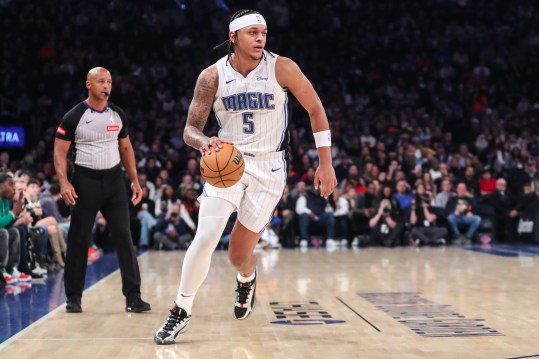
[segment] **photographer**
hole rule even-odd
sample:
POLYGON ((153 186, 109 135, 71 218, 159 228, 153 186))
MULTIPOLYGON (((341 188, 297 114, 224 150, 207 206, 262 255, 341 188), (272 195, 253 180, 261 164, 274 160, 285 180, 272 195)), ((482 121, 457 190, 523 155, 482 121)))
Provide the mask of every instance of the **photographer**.
POLYGON ((430 208, 429 204, 432 200, 431 194, 425 190, 424 184, 419 183, 416 188, 415 200, 412 205, 412 209, 410 213, 411 235, 411 244, 416 247, 420 244, 445 244, 445 238, 449 232, 446 228, 436 226, 437 217, 433 210, 430 208))
POLYGON ((167 249, 171 250, 176 249, 187 249, 192 241, 193 237, 190 232, 189 228, 180 216, 181 209, 179 204, 174 203, 168 211, 160 215, 155 227, 157 231, 154 235, 154 240, 159 246, 163 246, 167 249))
POLYGON ((388 199, 382 199, 374 217, 370 218, 369 225, 371 229, 372 242, 375 244, 381 244, 387 247, 398 245, 400 244, 400 240, 403 229, 403 224, 398 221, 398 209, 396 203, 392 203, 392 201, 388 199))

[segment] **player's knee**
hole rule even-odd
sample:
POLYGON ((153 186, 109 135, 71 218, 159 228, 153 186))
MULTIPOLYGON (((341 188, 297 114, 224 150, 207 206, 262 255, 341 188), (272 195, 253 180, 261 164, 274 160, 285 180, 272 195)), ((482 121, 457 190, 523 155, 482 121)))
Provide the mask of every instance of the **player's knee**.
POLYGON ((240 253, 237 253, 229 252, 228 255, 229 260, 231 264, 235 267, 240 267, 244 265, 249 259, 250 258, 250 254, 246 256, 240 253))

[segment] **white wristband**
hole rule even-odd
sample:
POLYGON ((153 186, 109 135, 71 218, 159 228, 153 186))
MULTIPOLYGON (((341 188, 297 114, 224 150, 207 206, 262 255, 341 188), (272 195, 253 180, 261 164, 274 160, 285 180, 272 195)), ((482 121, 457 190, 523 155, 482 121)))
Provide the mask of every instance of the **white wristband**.
POLYGON ((331 145, 331 132, 330 130, 326 130, 324 131, 316 132, 312 135, 314 135, 315 143, 317 148, 322 147, 330 147, 331 145))

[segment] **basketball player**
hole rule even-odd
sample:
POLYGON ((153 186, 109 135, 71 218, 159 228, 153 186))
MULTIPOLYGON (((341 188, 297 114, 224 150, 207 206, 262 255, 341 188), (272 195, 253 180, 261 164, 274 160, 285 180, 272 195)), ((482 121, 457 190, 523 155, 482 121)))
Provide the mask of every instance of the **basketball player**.
POLYGON ((244 154, 245 171, 240 181, 232 187, 222 189, 206 184, 200 199, 199 222, 195 238, 185 256, 178 295, 167 319, 155 334, 154 341, 159 344, 173 344, 178 334, 185 331, 191 317, 191 309, 196 293, 208 274, 212 254, 217 245, 230 215, 234 211, 238 212, 237 220, 232 231, 229 246, 229 260, 238 271, 236 295, 233 311, 234 318, 241 320, 247 318, 255 306, 256 268, 257 259, 253 251, 283 192, 286 182, 286 167, 285 152, 288 142, 287 92, 291 91, 309 114, 319 155, 320 163, 315 176, 315 187, 320 187, 322 196, 328 198, 337 184, 331 156, 331 137, 328 121, 320 99, 309 81, 293 61, 264 50, 267 31, 266 23, 262 15, 253 10, 240 10, 233 15, 229 27, 228 54, 202 72, 197 81, 192 102, 189 108, 184 137, 186 143, 200 151, 202 155, 221 148, 223 143, 232 143, 244 154), (203 132, 212 105, 220 126, 219 137, 207 137, 203 132))

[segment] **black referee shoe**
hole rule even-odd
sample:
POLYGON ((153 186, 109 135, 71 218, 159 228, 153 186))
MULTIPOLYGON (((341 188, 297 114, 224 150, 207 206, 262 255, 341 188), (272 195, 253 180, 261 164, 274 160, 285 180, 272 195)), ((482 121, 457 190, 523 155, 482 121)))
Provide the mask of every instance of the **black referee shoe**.
POLYGON ((138 313, 148 311, 152 310, 150 304, 144 301, 139 297, 137 297, 129 301, 128 299, 126 302, 126 312, 131 312, 138 313))
POLYGON ((66 303, 66 312, 69 313, 80 313, 82 312, 81 301, 76 299, 68 299, 66 303))

